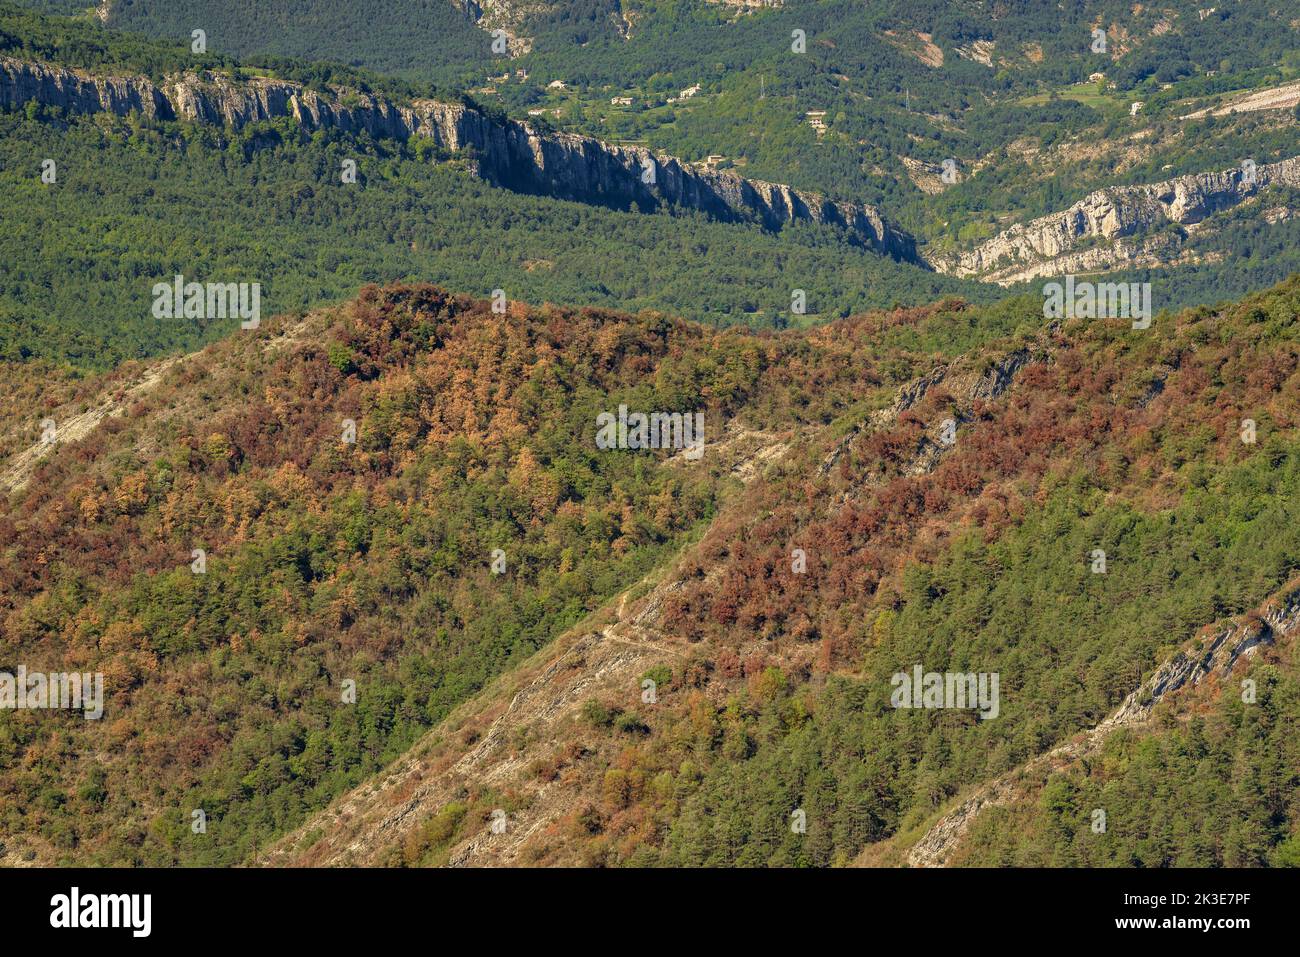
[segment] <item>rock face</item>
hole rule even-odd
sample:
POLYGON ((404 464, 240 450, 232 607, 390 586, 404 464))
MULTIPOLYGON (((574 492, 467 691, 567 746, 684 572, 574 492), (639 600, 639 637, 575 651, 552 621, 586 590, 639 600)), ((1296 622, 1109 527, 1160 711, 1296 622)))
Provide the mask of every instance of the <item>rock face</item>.
POLYGON ((104 78, 92 79, 84 75, 39 64, 6 58, 0 58, 0 104, 9 109, 20 107, 32 99, 44 104, 61 106, 71 112, 88 113, 105 111, 122 114, 135 110, 147 116, 168 119, 175 115, 166 99, 154 84, 144 78, 104 78))
POLYGON ((1141 258, 1148 244, 1124 241, 1171 223, 1193 227, 1213 214, 1235 206, 1273 185, 1300 186, 1300 156, 1276 163, 1257 166, 1252 179, 1240 168, 1217 172, 1187 175, 1154 184, 1099 189, 1065 210, 1014 226, 969 251, 952 258, 934 258, 931 263, 940 271, 966 277, 979 276, 1006 283, 1082 268, 1103 269, 1141 258), (1080 248, 1099 241, 1106 245, 1080 248))
POLYGON ((159 120, 184 120, 238 128, 257 121, 292 118, 306 130, 332 129, 390 139, 429 138, 450 152, 472 151, 479 173, 490 182, 510 189, 623 208, 637 206, 648 209, 666 204, 698 210, 718 219, 757 222, 772 230, 797 220, 844 227, 865 246, 899 260, 924 265, 912 237, 888 224, 875 207, 834 201, 783 185, 745 179, 730 172, 702 169, 643 148, 615 146, 586 136, 539 131, 524 122, 496 119, 469 105, 423 100, 402 104, 357 91, 334 90, 325 95, 291 82, 259 78, 238 82, 222 75, 188 73, 166 79, 160 86, 143 77, 102 77, 40 63, 0 57, 0 108, 16 109, 31 101, 77 113, 110 112, 121 116, 133 111, 159 120))
MULTIPOLYGON (((832 448, 817 469, 816 476, 820 478, 828 474, 854 442, 868 432, 895 426, 902 413, 912 408, 934 387, 941 385, 960 403, 953 423, 958 426, 970 418, 960 407, 969 408, 975 401, 988 402, 996 399, 1006 392, 1022 369, 1031 361, 1044 342, 1041 336, 1033 349, 1021 348, 1007 354, 981 371, 959 371, 947 366, 938 366, 928 373, 900 387, 892 404, 871 414, 867 419, 854 425, 832 448)), ((951 445, 940 440, 937 428, 923 438, 908 470, 910 474, 924 474, 932 472, 951 445)), ((868 471, 868 482, 877 477, 868 471)))

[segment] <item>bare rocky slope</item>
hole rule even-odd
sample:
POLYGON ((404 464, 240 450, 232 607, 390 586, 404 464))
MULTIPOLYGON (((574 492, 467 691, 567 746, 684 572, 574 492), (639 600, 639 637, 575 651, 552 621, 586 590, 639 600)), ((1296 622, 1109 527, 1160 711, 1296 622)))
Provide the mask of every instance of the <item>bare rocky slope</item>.
POLYGON ((540 131, 525 123, 495 118, 467 104, 419 100, 401 104, 380 96, 338 89, 325 95, 292 82, 263 78, 238 81, 212 73, 177 75, 157 84, 145 77, 106 77, 13 58, 0 58, 0 106, 13 110, 31 101, 81 114, 108 112, 123 116, 133 111, 158 120, 182 119, 238 129, 253 122, 291 117, 306 130, 333 129, 391 139, 427 138, 454 153, 472 153, 478 173, 495 185, 567 199, 618 206, 667 204, 698 210, 721 220, 754 220, 773 230, 797 221, 842 226, 872 249, 902 261, 923 264, 912 237, 886 222, 878 210, 868 205, 830 201, 819 195, 778 184, 746 179, 729 172, 699 168, 641 147, 612 145, 581 135, 540 131))

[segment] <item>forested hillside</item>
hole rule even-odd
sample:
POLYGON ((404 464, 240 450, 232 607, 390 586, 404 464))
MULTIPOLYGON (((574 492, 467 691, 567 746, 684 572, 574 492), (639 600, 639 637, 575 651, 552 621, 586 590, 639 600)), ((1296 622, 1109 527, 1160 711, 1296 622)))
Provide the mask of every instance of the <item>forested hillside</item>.
MULTIPOLYGON (((1294 540, 1297 283, 1231 308, 1184 313, 1147 330, 1083 321, 1043 333, 1031 310, 981 311, 959 303, 759 337, 646 316, 514 308, 506 316, 425 287, 367 291, 349 307, 239 335, 179 364, 79 442, 58 446, 11 497, 2 523, 6 636, 26 662, 69 662, 107 674, 111 720, 6 721, 6 830, 22 836, 15 852, 47 860, 238 862, 401 753, 425 730, 508 668, 526 682, 528 655, 651 572, 651 582, 629 594, 639 617, 633 648, 663 656, 612 685, 599 682, 488 752, 522 770, 434 807, 392 860, 441 861, 496 807, 527 821, 536 787, 550 780, 543 828, 520 859, 539 862, 834 863, 920 826, 966 785, 1006 771, 1102 717, 1199 627, 1254 608, 1300 568, 1300 539, 1294 540), (709 441, 700 464, 594 447, 596 412, 618 405, 705 411, 709 441), (995 721, 957 712, 900 712, 888 707, 888 674, 913 664, 1002 673, 1002 710, 995 721), (636 703, 643 673, 661 686, 655 706, 636 703), (951 452, 935 436, 942 417, 959 423, 951 452), (215 822, 200 836, 185 825, 196 807, 215 822), (784 826, 794 807, 808 813, 806 836, 784 826), (1088 572, 1093 548, 1109 555, 1107 574, 1088 572), (343 678, 357 681, 357 704, 339 703, 343 678), (806 550, 806 572, 791 575, 791 548, 806 550), (358 423, 355 447, 340 439, 347 418, 358 423), (1246 417, 1259 429, 1255 444, 1239 438, 1246 417), (189 566, 196 547, 207 552, 204 575, 189 566), (494 547, 505 553, 505 575, 491 573, 494 547)), ((1282 759, 1234 786, 1225 814, 1252 812, 1251 841, 1181 846, 1178 817, 1143 862, 1276 863, 1294 827, 1292 808, 1269 797, 1294 791, 1296 767, 1282 759)), ((1266 692, 1245 716, 1284 731, 1300 719, 1286 645, 1250 659, 1266 692)), ((420 749, 441 769, 487 732, 472 705, 420 749)), ((542 682, 574 680, 603 661, 600 645, 542 682)), ((622 599, 610 635, 627 635, 622 599)), ((332 833, 319 821, 303 849, 332 833)))
POLYGON ((282 2, 0 0, 0 672, 74 670, 104 676, 103 720, 54 709, 0 708, 0 865, 1293 866, 1300 864, 1300 515, 1300 15, 1273 0, 1197 3, 796 0, 761 8, 697 0, 282 2), (1048 318, 1045 282, 1150 283, 1150 318, 1048 318), (611 446, 600 424, 620 410, 703 419, 703 448, 611 446), (895 697, 912 672, 996 679, 985 709, 895 697), (209 306, 158 308, 177 282, 256 284, 260 322, 209 306))
MULTIPOLYGON (((340 63, 430 81, 454 82, 477 75, 491 60, 490 39, 450 0, 384 0, 382 4, 341 3, 336 0, 306 0, 258 2, 254 0, 122 0, 97 4, 107 25, 189 45, 192 30, 203 29, 210 49, 242 58, 253 54, 340 63)), ((19 0, 28 6, 43 12, 68 15, 85 12, 92 4, 59 0, 19 0)))
MULTIPOLYGON (((1090 146, 1169 122, 1225 95, 1300 78, 1297 19, 1271 0, 1247 0, 1210 9, 1193 0, 1137 8, 1121 0, 1003 6, 985 2, 820 0, 744 10, 706 0, 484 5, 483 28, 474 27, 451 0, 411 0, 365 13, 366 28, 333 30, 328 45, 315 42, 317 25, 360 17, 349 3, 313 0, 310 13, 281 0, 240 3, 135 1, 109 4, 108 24, 181 42, 199 20, 212 22, 212 50, 244 56, 271 53, 361 65, 419 80, 480 85, 520 115, 530 108, 563 126, 614 139, 639 140, 693 160, 720 153, 757 176, 872 203, 907 203, 918 218, 978 223, 985 211, 1042 214, 1093 188, 1078 168, 1038 171, 1033 189, 1023 189, 1034 152, 1066 143, 1083 145, 1085 157, 1056 157, 1052 166, 1096 166, 1090 146), (930 207, 900 158, 936 165, 953 157, 967 176, 992 167, 979 188, 930 207), (501 25, 532 42, 526 55, 490 56, 488 28, 501 25), (474 77, 456 70, 469 52, 486 56, 474 77), (821 135, 808 124, 807 111, 824 111, 827 131, 821 135), (1095 28, 1106 32, 1105 50, 1093 50, 1095 28), (796 29, 805 37, 802 53, 791 50, 796 29), (1133 101, 1144 102, 1140 117, 1128 116, 1133 101), (270 22, 292 24, 294 29, 259 29, 270 22), (616 94, 632 98, 627 106, 610 104, 616 94), (440 25, 444 16, 460 24, 460 31, 440 25), (679 92, 697 85, 701 92, 683 99, 679 92)), ((1195 161, 1176 140, 1151 159, 1156 170, 1172 160, 1195 161)), ((1248 129, 1234 138, 1232 163, 1258 150, 1248 129)), ((1123 176, 1112 161, 1101 173, 1123 176)))
MULTIPOLYGON (((1015 310, 990 311, 979 322, 960 305, 842 345, 833 336, 766 338, 719 332, 660 316, 513 306, 507 315, 429 287, 371 288, 345 307, 240 333, 178 363, 84 437, 56 448, 12 490, 0 521, 0 620, 8 653, 31 664, 61 661, 105 672, 110 697, 104 722, 22 713, 0 727, 4 829, 44 860, 234 863, 397 755, 453 706, 665 560, 706 522, 736 483, 725 465, 672 467, 632 453, 600 453, 591 439, 596 415, 623 402, 649 409, 704 409, 709 441, 720 441, 743 409, 766 431, 819 426, 860 400, 863 387, 887 389, 923 368, 932 349, 957 349, 1022 322, 1015 310), (189 815, 197 807, 224 823, 204 840, 190 840, 189 815), (340 682, 356 681, 357 706, 339 706, 340 682), (356 446, 342 442, 345 418, 357 423, 356 446), (207 554, 204 575, 190 569, 195 547, 207 554), (490 571, 496 548, 506 555, 503 575, 490 571)), ((39 441, 38 419, 65 422, 88 403, 72 396, 68 405, 33 407, 31 442, 39 441)), ((100 381, 104 395, 122 395, 130 379, 123 369, 100 381)))
POLYGON ((238 327, 238 322, 154 318, 150 311, 152 285, 175 275, 261 283, 265 315, 343 298, 369 280, 435 278, 458 290, 486 296, 499 287, 512 299, 655 308, 717 324, 771 325, 837 317, 863 306, 922 301, 956 289, 976 298, 993 298, 993 291, 884 259, 829 228, 793 226, 776 236, 757 226, 726 224, 669 212, 631 215, 582 204, 521 195, 489 186, 427 148, 322 135, 308 137, 288 124, 253 126, 231 137, 212 130, 103 118, 64 121, 36 115, 0 115, 0 185, 15 201, 0 218, 6 225, 0 243, 8 267, 0 286, 0 355, 13 359, 35 356, 103 370, 118 361, 203 344, 238 327), (341 185, 338 171, 344 158, 358 159, 360 183, 341 185), (60 182, 41 183, 41 157, 58 157, 60 182), (806 291, 806 315, 790 314, 792 289, 806 291))
POLYGON ((7 503, 0 524, 6 657, 82 663, 108 675, 109 718, 102 723, 21 714, 2 723, 3 831, 38 838, 30 847, 60 858, 109 861, 234 863, 314 806, 381 767, 449 708, 650 567, 713 511, 720 476, 649 468, 633 456, 600 456, 573 440, 615 391, 665 404, 718 394, 720 410, 740 400, 750 378, 709 360, 672 360, 669 343, 702 343, 709 334, 668 320, 549 310, 502 315, 427 287, 368 292, 346 309, 236 337, 171 369, 155 389, 82 441, 57 451, 7 503), (207 842, 188 841, 191 805, 224 822, 207 842), (339 705, 343 679, 357 682, 356 707, 339 705), (358 422, 355 447, 342 441, 347 418, 358 422), (203 575, 190 568, 194 547, 207 553, 203 575), (504 573, 490 571, 497 548, 505 551, 504 573), (647 373, 657 368, 669 377, 658 387, 647 373))
MULTIPOLYGON (((397 142, 335 131, 307 131, 287 118, 232 130, 141 117, 77 116, 30 101, 21 110, 0 115, 0 185, 13 200, 4 209, 2 246, 9 268, 0 284, 0 356, 13 360, 37 357, 85 368, 107 369, 117 362, 200 345, 235 328, 238 323, 156 319, 149 312, 152 285, 178 274, 260 283, 267 314, 345 298, 366 282, 423 278, 480 296, 502 288, 511 299, 661 309, 714 324, 765 327, 821 321, 869 306, 923 302, 953 291, 974 299, 994 299, 995 291, 875 256, 838 228, 791 225, 778 238, 757 225, 719 223, 678 209, 637 215, 491 188, 470 174, 474 156, 451 156, 428 140, 397 142), (340 181, 344 159, 358 163, 357 183, 340 181), (804 312, 791 311, 792 290, 803 290, 804 312), (56 182, 42 181, 46 159, 55 162, 56 182)), ((203 68, 238 76, 256 72, 317 86, 333 83, 400 96, 433 93, 331 67, 281 61, 274 70, 251 71, 218 57, 188 59, 184 50, 68 21, 44 19, 0 4, 0 54, 162 79, 184 68, 203 68)))
MULTIPOLYGON (((1300 563, 1293 511, 1300 471, 1295 384, 1300 285, 1295 281, 1222 311, 1194 310, 1144 331, 1094 321, 1021 336, 935 368, 909 388, 843 415, 777 460, 721 512, 703 538, 652 590, 634 589, 609 620, 575 632, 431 737, 389 772, 391 786, 314 819, 271 858, 299 862, 782 865, 894 863, 956 799, 1098 724, 1182 645, 1231 616, 1248 617, 1292 579, 1300 563), (921 663, 927 670, 1000 673, 1000 710, 990 721, 969 710, 900 710, 891 705, 891 675, 921 663), (492 808, 507 808, 512 826, 503 836, 483 837, 492 808), (956 442, 945 452, 940 428, 945 417, 957 421, 956 442), (575 659, 592 683, 585 689, 564 666, 575 659), (646 675, 657 683, 656 701, 640 697, 646 675), (413 794, 425 823, 415 823, 405 796, 413 794), (509 721, 499 718, 502 696, 515 703, 509 721), (620 665, 622 642, 641 653, 620 665), (1253 442, 1243 441, 1245 418, 1257 426, 1253 442), (806 831, 790 826, 795 810, 805 815, 806 831)), ((1096 759, 1047 782, 1040 797, 979 819, 954 863, 1258 865, 1293 863, 1300 825, 1294 798, 1300 772, 1292 744, 1300 714, 1292 635, 1264 630, 1264 643, 1191 697, 1170 695, 1148 723, 1116 734, 1096 759), (1110 811, 1104 833, 1092 831, 1094 807, 1110 811), (1240 687, 1247 676, 1258 686, 1248 703, 1240 687)), ((875 325, 848 323, 824 331, 851 342, 875 325)))

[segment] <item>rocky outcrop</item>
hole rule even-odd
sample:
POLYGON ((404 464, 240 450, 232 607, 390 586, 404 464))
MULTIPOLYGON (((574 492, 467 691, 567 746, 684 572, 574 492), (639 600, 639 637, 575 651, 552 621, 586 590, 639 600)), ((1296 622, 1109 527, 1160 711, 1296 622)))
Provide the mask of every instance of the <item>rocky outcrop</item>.
POLYGON ((1267 110, 1292 109, 1300 103, 1300 81, 1273 88, 1257 91, 1238 97, 1233 98, 1217 106, 1198 110, 1185 115, 1181 119, 1198 119, 1208 115, 1219 116, 1267 110))
MULTIPOLYGON (((865 434, 895 426, 903 412, 912 408, 933 388, 941 384, 950 395, 967 407, 976 402, 990 402, 1004 394, 1022 369, 1035 357, 1030 348, 1020 348, 1007 354, 981 371, 967 370, 957 371, 949 366, 938 366, 929 373, 902 386, 890 406, 875 411, 865 420, 855 425, 836 442, 817 469, 816 477, 825 477, 855 442, 865 434)), ((923 437, 908 471, 912 474, 925 474, 933 470, 949 447, 937 439, 937 429, 932 429, 936 434, 923 437)), ((968 417, 960 414, 953 422, 959 426, 968 417)), ((1044 352, 1038 356, 1043 361, 1050 361, 1050 357, 1044 352)), ((868 483, 878 477, 868 473, 868 483)), ((1040 339, 1036 349, 1045 341, 1040 339)))
POLYGON ((113 77, 93 78, 83 74, 37 63, 30 63, 9 58, 0 58, 0 105, 7 109, 15 109, 32 100, 78 113, 111 112, 121 115, 135 111, 152 118, 173 119, 175 114, 163 93, 149 80, 139 77, 113 77))
POLYGON ((1051 214, 1010 228, 969 251, 950 258, 932 257, 931 264, 939 271, 965 277, 978 276, 1005 284, 1084 268, 1097 271, 1124 265, 1146 265, 1152 242, 1139 242, 1135 239, 1169 223, 1193 227, 1214 214, 1235 206, 1273 186, 1300 186, 1300 156, 1272 164, 1258 165, 1252 178, 1242 168, 1182 176, 1156 184, 1110 187, 1094 192, 1062 212, 1051 214))
POLYGON ((1119 728, 1137 726, 1147 721, 1157 702, 1214 674, 1226 680, 1240 658, 1252 656, 1261 646, 1273 644, 1278 637, 1289 634, 1300 622, 1300 583, 1292 582, 1253 614, 1207 636, 1162 664, 1151 677, 1126 697, 1119 707, 1097 726, 1035 758, 1010 773, 982 787, 935 823, 909 850, 906 862, 911 866, 932 867, 945 865, 980 812, 989 807, 1007 805, 1023 798, 1028 785, 1044 775, 1097 752, 1108 735, 1119 728))
POLYGON ((730 172, 699 168, 644 148, 617 146, 581 135, 540 131, 523 122, 497 119, 470 105, 426 100, 398 103, 382 97, 339 88, 323 94, 291 82, 262 78, 237 81, 212 73, 187 73, 156 84, 142 77, 102 77, 39 63, 0 57, 0 108, 16 109, 31 101, 77 113, 138 113, 159 120, 187 120, 237 129, 254 122, 291 117, 307 131, 331 129, 389 139, 429 138, 449 151, 472 153, 479 174, 491 182, 510 189, 623 208, 651 209, 663 204, 698 210, 720 220, 753 221, 774 230, 797 220, 842 227, 865 246, 899 260, 924 265, 911 236, 889 225, 873 206, 833 201, 785 185, 745 179, 730 172))

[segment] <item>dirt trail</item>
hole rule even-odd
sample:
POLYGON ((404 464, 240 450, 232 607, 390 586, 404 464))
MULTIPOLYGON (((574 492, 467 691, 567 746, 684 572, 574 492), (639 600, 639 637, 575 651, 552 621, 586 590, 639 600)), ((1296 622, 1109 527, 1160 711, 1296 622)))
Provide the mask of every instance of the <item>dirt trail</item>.
POLYGON ((0 470, 0 495, 8 495, 25 487, 38 463, 59 444, 77 441, 85 437, 106 418, 121 415, 131 402, 155 388, 169 369, 183 358, 174 357, 162 360, 148 368, 120 393, 120 398, 103 399, 86 411, 61 419, 58 409, 51 417, 55 426, 52 439, 48 441, 43 439, 10 457, 0 470))
MULTIPOLYGON (((14 454, 0 465, 0 496, 8 495, 25 487, 38 463, 59 445, 82 440, 107 418, 119 416, 134 402, 156 388, 170 369, 201 354, 201 351, 162 359, 147 366, 129 383, 114 383, 107 398, 101 395, 91 408, 83 412, 65 415, 73 404, 54 410, 49 416, 56 424, 52 441, 39 440, 33 445, 14 454)), ((317 314, 309 314, 262 340, 261 349, 268 353, 303 340, 317 314)))

